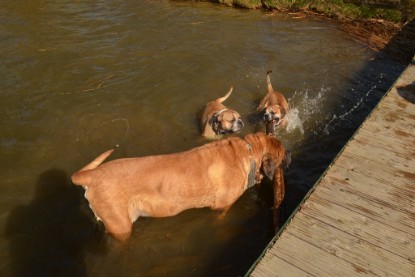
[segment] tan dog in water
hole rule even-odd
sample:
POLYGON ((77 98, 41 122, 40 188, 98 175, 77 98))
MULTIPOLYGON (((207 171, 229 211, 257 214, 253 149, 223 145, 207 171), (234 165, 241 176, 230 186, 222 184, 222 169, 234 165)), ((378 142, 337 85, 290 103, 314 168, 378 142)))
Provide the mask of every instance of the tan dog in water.
POLYGON ((244 125, 239 113, 233 110, 227 108, 222 104, 230 95, 232 93, 233 87, 231 87, 227 94, 222 97, 212 101, 206 104, 203 109, 201 115, 201 127, 202 135, 209 138, 213 138, 217 135, 239 132, 244 125))
POLYGON ((263 97, 258 106, 257 109, 259 112, 263 113, 263 118, 267 125, 267 130, 272 122, 272 127, 279 126, 286 126, 288 122, 286 116, 289 110, 289 106, 287 101, 283 94, 277 91, 273 90, 269 75, 273 71, 267 71, 267 84, 268 90, 267 94, 263 97))
POLYGON ((263 133, 249 134, 243 139, 235 137, 213 142, 184 152, 174 154, 120 159, 101 164, 115 149, 106 151, 71 177, 73 183, 85 187, 85 196, 97 219, 102 220, 107 231, 119 239, 127 239, 132 230, 132 224, 140 217, 162 217, 173 216, 187 209, 207 207, 225 213, 230 207, 244 192, 248 188, 259 182, 262 177, 260 169, 271 179, 276 175, 277 188, 283 193, 283 187, 282 168, 285 162, 290 163, 290 155, 286 153, 285 149, 279 140, 263 133))

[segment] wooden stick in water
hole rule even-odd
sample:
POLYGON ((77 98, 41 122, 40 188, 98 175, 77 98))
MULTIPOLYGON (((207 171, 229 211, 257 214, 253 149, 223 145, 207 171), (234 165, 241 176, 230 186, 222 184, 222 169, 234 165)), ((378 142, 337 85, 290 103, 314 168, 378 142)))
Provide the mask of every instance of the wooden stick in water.
POLYGON ((266 134, 274 136, 275 134, 275 124, 274 120, 272 120, 267 122, 266 123, 266 134))

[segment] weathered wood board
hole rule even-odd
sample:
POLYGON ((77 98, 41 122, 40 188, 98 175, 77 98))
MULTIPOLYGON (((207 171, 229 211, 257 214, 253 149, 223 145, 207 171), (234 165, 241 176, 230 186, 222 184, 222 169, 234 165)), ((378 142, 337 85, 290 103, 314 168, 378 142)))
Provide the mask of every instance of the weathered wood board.
POLYGON ((338 156, 321 179, 314 187, 285 228, 272 242, 247 274, 254 276, 352 276, 361 275, 384 276, 415 276, 415 103, 401 96, 398 89, 403 86, 415 84, 415 65, 410 64, 404 72, 338 156))

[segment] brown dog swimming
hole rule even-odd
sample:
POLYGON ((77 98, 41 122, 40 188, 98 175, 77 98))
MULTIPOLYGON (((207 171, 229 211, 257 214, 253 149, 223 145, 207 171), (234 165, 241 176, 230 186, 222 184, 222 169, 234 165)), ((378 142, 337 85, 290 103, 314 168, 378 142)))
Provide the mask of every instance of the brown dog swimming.
MULTIPOLYGON (((289 162, 290 158, 282 144, 277 138, 261 133, 247 135, 244 139, 234 137, 214 142, 180 153, 132 158, 118 159, 104 163, 103 162, 114 150, 106 151, 71 177, 73 184, 85 187, 85 196, 97 219, 103 222, 107 231, 118 239, 127 239, 132 231, 132 224, 140 217, 162 217, 173 216, 187 209, 209 207, 214 210, 222 211, 223 215, 238 198, 250 187, 257 183, 262 177, 261 171, 272 180, 275 175, 276 171, 280 172, 285 162, 289 162)), ((278 176, 275 182, 281 182, 282 177, 278 176)), ((281 189, 281 183, 274 186, 281 189)))
POLYGON ((257 108, 259 112, 263 113, 263 118, 267 125, 267 134, 269 129, 271 121, 274 126, 286 126, 288 122, 286 116, 289 110, 289 106, 287 101, 283 94, 277 91, 274 91, 270 80, 270 73, 273 71, 267 71, 267 83, 268 91, 261 101, 257 108))
POLYGON ((217 135, 239 132, 244 126, 243 122, 239 113, 233 110, 226 108, 222 103, 231 95, 233 88, 232 86, 226 95, 210 102, 205 105, 202 111, 200 124, 203 137, 213 138, 217 135))

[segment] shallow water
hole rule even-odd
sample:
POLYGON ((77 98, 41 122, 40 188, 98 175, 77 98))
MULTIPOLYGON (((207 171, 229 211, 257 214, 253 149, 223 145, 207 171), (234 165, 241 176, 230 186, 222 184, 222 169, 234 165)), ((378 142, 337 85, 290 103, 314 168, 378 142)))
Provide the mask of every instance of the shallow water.
POLYGON ((131 239, 121 245, 105 235, 102 224, 96 223, 81 190, 70 184, 69 176, 105 150, 121 145, 112 158, 177 152, 209 142, 200 137, 196 115, 204 103, 224 95, 233 84, 234 90, 226 105, 239 111, 245 122, 245 128, 239 136, 264 129, 255 112, 256 101, 266 92, 266 72, 271 69, 273 87, 286 95, 293 110, 293 121, 288 130, 280 130, 276 133, 292 152, 292 164, 286 171, 287 194, 281 209, 282 224, 400 72, 402 66, 376 56, 325 21, 261 12, 230 9, 204 3, 193 4, 170 1, 83 2, 65 1, 50 1, 11 2, 0 4, 0 104, 0 174, 2 189, 0 193, 0 225, 2 229, 0 244, 0 275, 5 276, 37 275, 50 276, 185 276, 230 276, 243 275, 272 238, 272 188, 267 182, 246 192, 221 221, 217 219, 217 214, 207 209, 189 210, 174 217, 159 219, 146 218, 136 221, 131 239))

